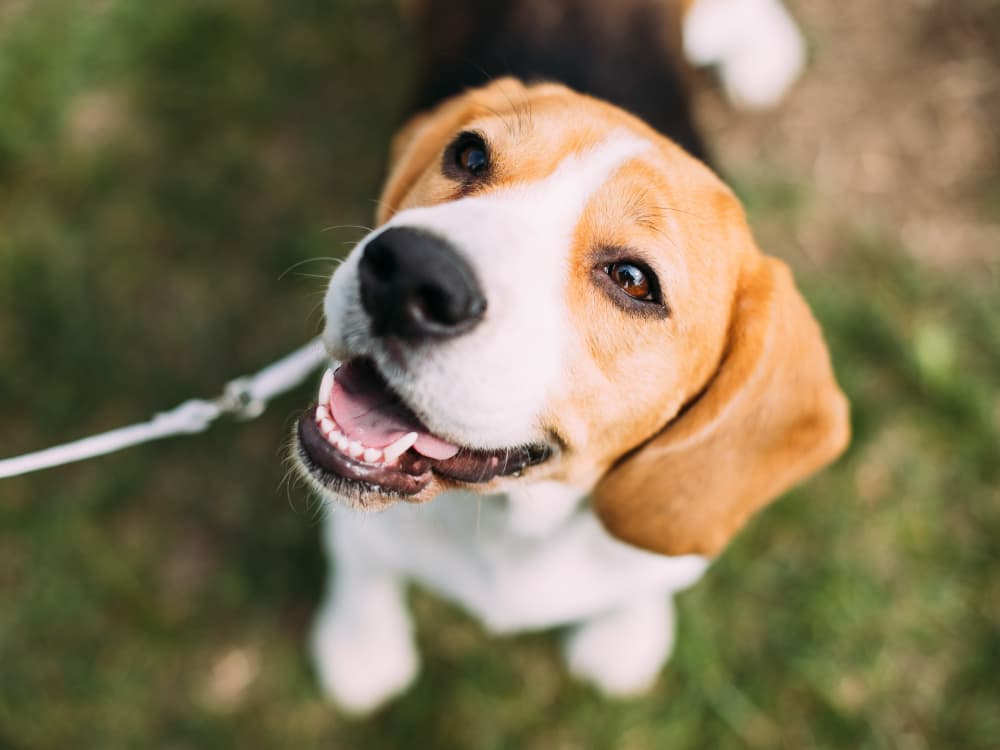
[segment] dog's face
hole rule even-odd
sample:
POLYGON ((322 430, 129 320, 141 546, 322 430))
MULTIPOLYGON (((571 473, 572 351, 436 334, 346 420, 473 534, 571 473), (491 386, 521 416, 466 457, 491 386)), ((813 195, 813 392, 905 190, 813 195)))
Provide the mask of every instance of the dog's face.
POLYGON ((550 84, 527 87, 506 78, 446 103, 410 123, 398 137, 378 217, 380 224, 335 271, 326 296, 326 342, 331 356, 345 364, 321 386, 319 405, 299 422, 298 457, 308 477, 323 491, 352 506, 376 510, 399 500, 423 502, 452 487, 495 493, 513 482, 562 481, 594 493, 595 508, 613 534, 661 553, 715 552, 757 507, 840 451, 846 439, 845 408, 817 328, 782 267, 756 250, 737 200, 708 169, 634 118, 609 105, 550 84))

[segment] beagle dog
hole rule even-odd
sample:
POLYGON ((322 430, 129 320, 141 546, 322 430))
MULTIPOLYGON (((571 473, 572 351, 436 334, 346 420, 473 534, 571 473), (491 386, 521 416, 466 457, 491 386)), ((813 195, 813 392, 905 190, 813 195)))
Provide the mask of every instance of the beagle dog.
MULTIPOLYGON (((409 121, 395 139, 375 229, 356 246, 332 277, 325 297, 325 342, 334 365, 323 377, 316 402, 297 424, 294 453, 303 476, 329 504, 324 531, 332 565, 328 591, 312 632, 312 648, 323 689, 343 709, 360 714, 375 709, 411 684, 419 665, 404 590, 412 581, 455 602, 497 634, 568 625, 565 656, 570 672, 611 695, 631 695, 649 688, 673 648, 672 594, 692 585, 755 511, 838 455, 848 441, 847 403, 834 378, 824 340, 786 265, 757 249, 738 199, 693 153, 692 129, 680 128, 685 147, 619 106, 555 82, 528 83, 506 76, 442 98, 409 121)), ((554 5, 583 14, 598 6, 585 0, 564 0, 554 5)), ((723 0, 702 0, 686 12, 707 14, 723 0)), ((508 33, 519 26, 491 21, 483 27, 508 33)), ((457 47, 443 45, 432 70, 457 47)), ((503 3, 519 11, 544 3, 503 3)), ((731 86, 750 99, 735 72, 731 86)), ((601 77, 583 72, 593 92, 601 77)), ((746 5, 775 6, 771 0, 747 0, 746 5)), ((426 0, 431 17, 442 0, 426 0)))

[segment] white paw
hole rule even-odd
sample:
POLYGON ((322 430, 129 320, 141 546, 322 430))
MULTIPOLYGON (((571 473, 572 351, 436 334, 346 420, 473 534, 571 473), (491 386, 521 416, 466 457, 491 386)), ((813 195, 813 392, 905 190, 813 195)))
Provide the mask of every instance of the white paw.
POLYGON ((805 66, 805 46, 793 28, 788 36, 773 38, 768 46, 760 48, 749 48, 735 53, 722 61, 719 71, 728 98, 736 106, 746 109, 763 109, 777 105, 799 77, 805 66))
POLYGON ((746 108, 764 108, 776 105, 800 75, 806 63, 805 42, 796 24, 779 0, 697 0, 686 15, 684 26, 684 49, 689 61, 697 65, 718 65, 720 77, 729 99, 734 105, 746 108))
POLYGON ((565 646, 565 659, 570 672, 578 678, 591 683, 609 697, 631 697, 648 691, 655 682, 672 649, 674 632, 672 606, 669 600, 647 602, 585 623, 571 632, 565 646))
POLYGON ((348 713, 361 715, 370 713, 407 689, 418 672, 418 657, 414 646, 408 616, 397 607, 389 607, 380 613, 381 617, 370 621, 348 620, 326 610, 319 614, 312 630, 311 648, 315 666, 323 691, 329 699, 348 713))

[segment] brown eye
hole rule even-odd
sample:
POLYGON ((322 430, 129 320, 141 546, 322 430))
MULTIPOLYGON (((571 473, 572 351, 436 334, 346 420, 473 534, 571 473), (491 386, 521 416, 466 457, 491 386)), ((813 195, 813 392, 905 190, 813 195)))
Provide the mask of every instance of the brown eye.
POLYGON ((650 281, 646 273, 636 265, 628 263, 614 263, 605 267, 606 272, 620 289, 634 299, 653 301, 652 288, 650 281))
POLYGON ((479 184, 487 181, 491 174, 493 167, 490 150, 483 136, 475 132, 466 131, 458 134, 444 152, 441 166, 442 172, 445 176, 461 185, 463 190, 471 190, 479 184))
POLYGON ((485 144, 479 138, 472 138, 460 145, 456 151, 456 161, 459 167, 466 172, 473 175, 477 175, 483 173, 489 165, 489 159, 485 144))
POLYGON ((592 277, 597 284, 608 296, 612 302, 629 314, 635 314, 657 318, 669 318, 673 314, 665 300, 660 281, 649 265, 640 260, 633 260, 629 247, 611 247, 599 248, 597 261, 592 267, 592 277))

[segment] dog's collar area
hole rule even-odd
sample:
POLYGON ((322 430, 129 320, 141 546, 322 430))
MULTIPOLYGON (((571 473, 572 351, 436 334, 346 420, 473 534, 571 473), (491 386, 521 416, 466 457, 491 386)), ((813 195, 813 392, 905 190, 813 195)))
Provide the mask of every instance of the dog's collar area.
POLYGON ((527 468, 545 462, 553 453, 552 446, 540 444, 485 450, 462 447, 434 435, 391 388, 369 359, 356 359, 345 363, 334 372, 327 370, 320 385, 317 404, 303 415, 298 425, 299 457, 313 476, 324 486, 339 492, 354 489, 408 496, 417 494, 429 486, 434 477, 465 483, 485 483, 499 476, 518 475, 527 468))

